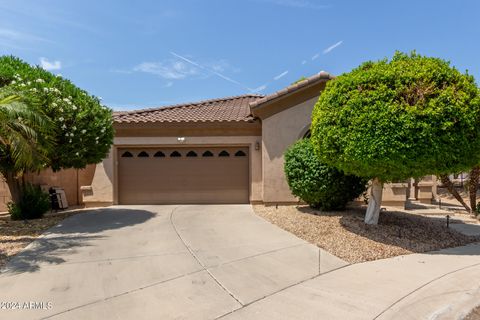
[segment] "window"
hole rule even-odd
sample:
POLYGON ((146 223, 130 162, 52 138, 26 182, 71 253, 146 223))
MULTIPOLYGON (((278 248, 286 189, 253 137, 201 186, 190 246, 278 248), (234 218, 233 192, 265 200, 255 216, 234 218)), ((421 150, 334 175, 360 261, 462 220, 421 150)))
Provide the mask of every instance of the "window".
POLYGON ((204 152, 203 151, 202 157, 212 157, 214 156, 212 152, 208 150, 204 152))
POLYGON ((143 151, 142 151, 136 156, 139 157, 146 157, 144 158, 149 157, 149 154, 147 152, 143 151))
POLYGON ((226 151, 224 150, 220 152, 218 156, 221 157, 228 157, 231 155, 226 151))
POLYGON ((177 151, 173 151, 170 155, 170 157, 181 157, 182 155, 177 151))
POLYGON ((197 157, 197 153, 193 151, 189 151, 186 155, 186 157, 197 157))
POLYGON ((154 155, 154 157, 165 157, 165 154, 161 151, 157 151, 154 155))
POLYGON ((246 153, 244 151, 240 150, 235 153, 235 157, 245 157, 246 155, 246 153))
POLYGON ((127 158, 133 157, 133 154, 128 151, 126 151, 120 156, 123 157, 129 157, 127 158))

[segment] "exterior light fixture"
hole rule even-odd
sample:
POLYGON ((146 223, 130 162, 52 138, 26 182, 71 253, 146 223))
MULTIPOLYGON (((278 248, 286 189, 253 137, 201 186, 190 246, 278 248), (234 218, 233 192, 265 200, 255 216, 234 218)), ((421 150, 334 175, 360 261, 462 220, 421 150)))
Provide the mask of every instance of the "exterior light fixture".
POLYGON ((257 141, 255 144, 255 150, 259 150, 260 148, 260 143, 257 141))
POLYGON ((185 137, 177 137, 177 141, 180 143, 184 143, 185 141, 185 137))

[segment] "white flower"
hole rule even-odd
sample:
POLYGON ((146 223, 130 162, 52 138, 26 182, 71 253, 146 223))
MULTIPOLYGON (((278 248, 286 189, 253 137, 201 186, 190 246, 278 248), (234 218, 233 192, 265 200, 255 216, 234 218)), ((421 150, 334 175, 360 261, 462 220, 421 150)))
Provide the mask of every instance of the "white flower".
POLYGON ((31 88, 30 91, 35 92, 37 92, 37 89, 35 88, 31 88))
POLYGON ((69 143, 72 143, 72 139, 69 139, 69 143))
POLYGON ((69 99, 67 98, 63 98, 62 100, 68 103, 69 101, 69 99))
POLYGON ((74 104, 72 107, 73 110, 77 110, 77 108, 74 104))
POLYGON ((34 81, 38 83, 42 83, 45 81, 43 79, 39 78, 34 81))
POLYGON ((85 134, 86 132, 86 130, 84 129, 80 131, 83 133, 81 134, 85 134))
POLYGON ((54 102, 53 101, 52 106, 56 107, 58 105, 54 102))
POLYGON ((102 128, 101 131, 103 134, 105 132, 105 128, 102 128))
POLYGON ((28 81, 27 84, 30 85, 31 85, 31 81, 28 81))
POLYGON ((64 118, 63 117, 59 117, 60 122, 61 121, 64 121, 64 118))
POLYGON ((97 139, 96 144, 98 144, 99 143, 97 139))
POLYGON ((71 128, 75 131, 77 129, 76 126, 74 126, 71 128))
POLYGON ((18 121, 22 121, 23 120, 22 117, 18 117, 18 121))
POLYGON ((64 111, 63 108, 60 108, 59 111, 62 112, 64 111))
POLYGON ((76 152, 76 155, 79 156, 79 152, 76 152))
POLYGON ((66 129, 67 127, 64 123, 62 126, 62 129, 66 129))
POLYGON ((73 137, 75 135, 72 133, 70 133, 70 137, 73 137))
POLYGON ((26 85, 23 83, 20 84, 21 87, 25 87, 26 85))
POLYGON ((45 87, 43 89, 44 92, 49 92, 49 89, 45 87))
POLYGON ((13 79, 11 83, 12 85, 16 83, 15 79, 14 81, 13 79))
POLYGON ((69 135, 68 131, 65 135, 67 138, 69 135))

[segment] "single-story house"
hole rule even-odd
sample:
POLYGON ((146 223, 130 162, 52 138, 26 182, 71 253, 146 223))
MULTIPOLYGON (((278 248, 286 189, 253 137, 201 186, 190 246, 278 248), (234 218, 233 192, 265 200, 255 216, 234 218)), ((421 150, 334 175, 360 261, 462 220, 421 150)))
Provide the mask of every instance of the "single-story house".
MULTIPOLYGON (((309 134, 312 110, 327 82, 334 77, 324 71, 267 96, 250 94, 154 108, 114 113, 115 139, 109 155, 103 162, 80 171, 68 170, 54 174, 50 172, 37 176, 35 182, 47 185, 60 185, 71 192, 69 203, 91 206, 102 206, 114 204, 185 204, 218 203, 287 204, 298 203, 298 199, 291 194, 284 175, 284 153, 290 145, 309 134), (56 175, 72 176, 61 183, 56 175)), ((410 182, 385 185, 384 203, 403 206, 408 197, 428 203, 434 196, 435 180, 429 177, 414 185, 410 182)))

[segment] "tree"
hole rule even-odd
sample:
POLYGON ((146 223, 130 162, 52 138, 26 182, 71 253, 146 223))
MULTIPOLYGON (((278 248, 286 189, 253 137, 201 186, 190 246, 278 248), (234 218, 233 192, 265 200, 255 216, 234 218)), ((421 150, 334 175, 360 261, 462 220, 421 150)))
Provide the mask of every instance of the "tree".
POLYGON ((49 138, 49 132, 52 132, 53 128, 51 121, 39 111, 22 103, 19 96, 2 94, 0 96, 0 171, 3 175, 10 190, 13 202, 18 202, 21 195, 21 187, 20 182, 17 178, 22 175, 25 170, 34 170, 42 168, 48 161, 47 155, 52 144, 49 138))
POLYGON ((47 156, 49 160, 48 165, 54 170, 65 168, 83 168, 88 164, 97 163, 106 157, 113 140, 112 110, 101 105, 99 99, 78 88, 68 80, 53 74, 37 66, 32 66, 15 57, 3 55, 0 59, 0 87, 6 89, 17 92, 25 98, 25 102, 28 106, 33 103, 37 104, 52 121, 56 129, 53 138, 55 147, 47 156))
POLYGON ((426 57, 413 53, 409 55, 397 52, 392 59, 365 63, 355 69, 328 82, 314 109, 312 117, 312 141, 320 160, 349 174, 372 178, 371 195, 364 222, 371 224, 378 223, 383 186, 383 182, 404 180, 410 177, 416 178, 430 174, 441 175, 453 172, 461 172, 480 163, 480 104, 479 91, 472 76, 461 73, 447 62, 437 58, 426 57))
POLYGON ((334 168, 320 162, 309 139, 304 139, 297 142, 289 148, 285 154, 285 160, 284 169, 288 184, 293 194, 314 208, 319 208, 323 210, 343 210, 348 202, 352 201, 360 196, 366 189, 367 180, 351 175, 346 175, 334 168))

